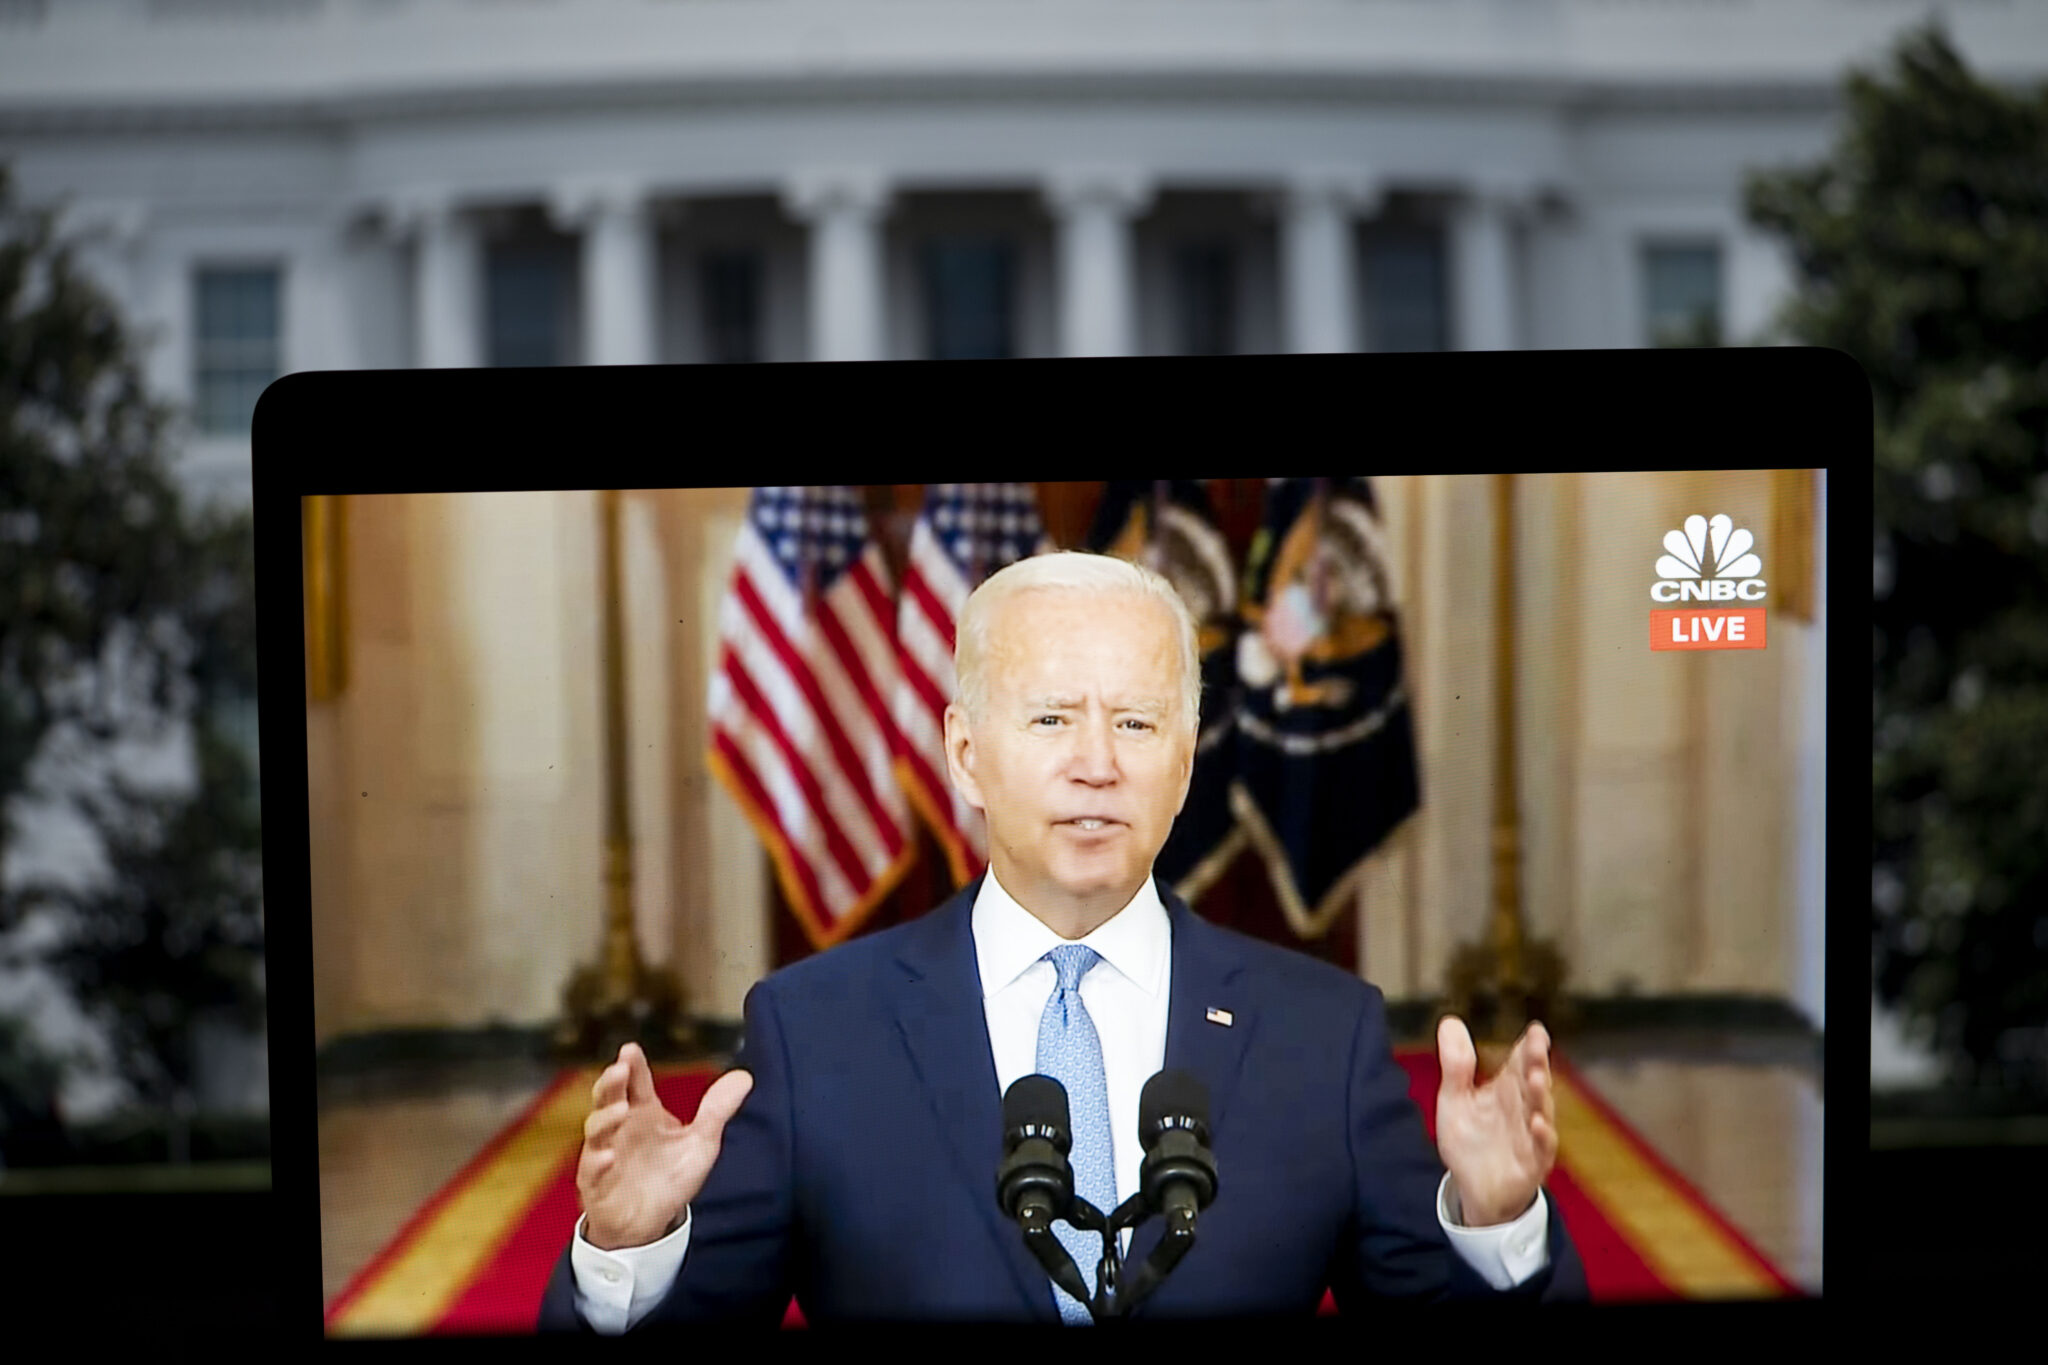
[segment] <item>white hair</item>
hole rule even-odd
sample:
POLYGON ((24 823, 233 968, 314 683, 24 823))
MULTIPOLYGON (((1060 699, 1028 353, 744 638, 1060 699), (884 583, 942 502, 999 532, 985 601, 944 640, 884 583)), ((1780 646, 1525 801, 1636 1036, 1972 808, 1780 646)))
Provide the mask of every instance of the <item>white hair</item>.
POLYGON ((1020 559, 989 576, 968 597, 956 629, 955 665, 957 697, 972 719, 984 713, 987 689, 983 667, 988 651, 989 623, 999 605, 1019 593, 1036 590, 1066 591, 1101 596, 1119 595, 1155 598, 1172 610, 1181 661, 1181 702, 1185 725, 1191 734, 1198 730, 1201 683, 1198 626, 1191 610, 1169 580, 1151 569, 1115 556, 1077 551, 1056 551, 1020 559))

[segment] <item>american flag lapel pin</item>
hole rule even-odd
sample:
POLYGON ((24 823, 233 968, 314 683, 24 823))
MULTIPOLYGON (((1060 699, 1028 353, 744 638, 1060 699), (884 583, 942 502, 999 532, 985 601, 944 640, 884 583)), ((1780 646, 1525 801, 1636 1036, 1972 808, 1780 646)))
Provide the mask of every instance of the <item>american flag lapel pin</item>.
POLYGON ((1231 1012, 1211 1006, 1206 1010, 1206 1020, 1227 1027, 1231 1026, 1233 1022, 1233 1016, 1231 1012))

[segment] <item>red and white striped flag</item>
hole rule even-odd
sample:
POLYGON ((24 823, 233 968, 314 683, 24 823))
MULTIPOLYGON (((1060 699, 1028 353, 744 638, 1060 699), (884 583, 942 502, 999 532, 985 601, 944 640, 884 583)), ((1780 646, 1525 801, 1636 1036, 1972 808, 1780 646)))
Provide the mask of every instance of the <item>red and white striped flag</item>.
POLYGON ((1018 559, 1054 549, 1044 532, 1034 487, 1031 483, 933 484, 911 535, 897 633, 902 678, 894 714, 900 745, 896 771, 903 787, 945 850, 957 886, 963 886, 987 866, 986 820, 953 789, 945 756, 943 714, 955 691, 955 627, 970 592, 988 575, 1018 559))
POLYGON ((850 486, 757 488, 738 538, 734 575, 720 614, 721 655, 709 694, 709 768, 740 806, 771 853, 782 889, 817 949, 842 941, 893 890, 917 854, 910 811, 891 765, 898 749, 890 709, 899 682, 888 571, 857 494, 850 486))

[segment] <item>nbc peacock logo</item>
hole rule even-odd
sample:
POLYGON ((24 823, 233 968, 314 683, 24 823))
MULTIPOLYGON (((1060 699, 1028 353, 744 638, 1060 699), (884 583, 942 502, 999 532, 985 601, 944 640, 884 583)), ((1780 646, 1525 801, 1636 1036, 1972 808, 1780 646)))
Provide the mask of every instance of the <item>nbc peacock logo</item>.
MULTIPOLYGON (((1702 603, 1763 602, 1767 592, 1760 555, 1755 550, 1755 538, 1749 530, 1736 527, 1728 514, 1688 516, 1681 528, 1668 531, 1662 540, 1665 553, 1655 560, 1657 579, 1651 587, 1652 600, 1661 603, 1702 603)), ((1651 649, 1764 649, 1766 608, 1703 605, 1651 612, 1651 649)))

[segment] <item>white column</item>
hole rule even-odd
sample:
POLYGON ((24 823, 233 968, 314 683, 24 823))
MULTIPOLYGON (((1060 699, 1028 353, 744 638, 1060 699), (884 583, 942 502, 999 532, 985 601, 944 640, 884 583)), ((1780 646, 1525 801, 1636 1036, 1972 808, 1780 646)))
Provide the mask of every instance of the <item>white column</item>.
POLYGON ((653 363, 656 351, 655 322, 657 314, 654 219, 645 194, 638 186, 621 183, 569 185, 554 193, 549 208, 558 227, 581 233, 581 280, 583 363, 595 365, 639 365, 653 363))
POLYGON ((349 234, 363 219, 361 205, 343 204, 317 216, 313 226, 293 240, 281 265, 281 373, 354 370, 363 366, 358 324, 359 291, 349 234))
POLYGON ((823 361, 863 361, 884 359, 883 266, 881 222, 890 194, 880 175, 868 172, 829 172, 799 174, 785 190, 784 203, 790 213, 809 224, 809 295, 811 359, 823 361))
POLYGON ((1291 178, 1281 196, 1282 327, 1286 351, 1294 353, 1350 352, 1358 349, 1356 268, 1351 225, 1358 214, 1370 211, 1379 194, 1368 179, 1348 174, 1303 174, 1291 178))
POLYGON ((1794 263, 1787 245, 1773 236, 1741 225, 1724 236, 1726 313, 1723 319, 1723 334, 1730 345, 1744 345, 1769 334, 1778 309, 1794 288, 1794 263))
POLYGON ((135 299, 131 317, 138 334, 154 334, 158 343, 142 349, 141 361, 148 384, 156 395, 189 405, 196 399, 193 365, 197 323, 192 260, 154 224, 148 226, 133 255, 135 299))
POLYGON ((1519 347, 1519 320, 1516 315, 1517 285, 1513 263, 1513 217, 1525 195, 1521 192, 1484 184, 1471 188, 1452 213, 1453 256, 1451 290, 1454 300, 1454 349, 1469 351, 1509 350, 1519 347))
POLYGON ((349 230, 356 215, 345 211, 327 220, 318 241, 306 254, 296 282, 289 281, 286 294, 287 362, 288 369, 351 370, 363 367, 358 325, 355 265, 349 245, 349 230))
POLYGON ((1136 301, 1131 222, 1151 201, 1151 188, 1132 172, 1065 172, 1052 177, 1045 192, 1058 220, 1059 323, 1060 353, 1066 356, 1124 356, 1136 352, 1136 301))
POLYGON ((414 283, 415 365, 428 368, 472 368, 482 363, 481 253, 476 225, 444 192, 422 191, 399 197, 388 209, 394 227, 415 237, 414 283))

